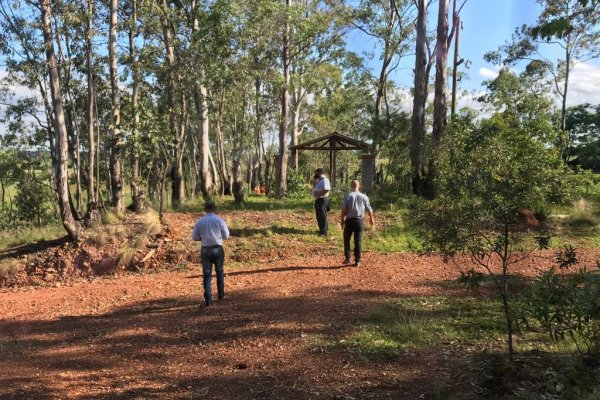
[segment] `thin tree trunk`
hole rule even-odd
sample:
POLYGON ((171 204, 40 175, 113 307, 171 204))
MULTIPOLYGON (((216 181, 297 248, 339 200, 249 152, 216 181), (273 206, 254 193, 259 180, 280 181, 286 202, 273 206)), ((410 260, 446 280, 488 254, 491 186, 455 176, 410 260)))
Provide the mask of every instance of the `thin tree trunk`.
MULTIPOLYGON (((289 39, 290 33, 289 20, 286 16, 282 45, 282 66, 284 82, 283 81, 281 96, 281 112, 279 134, 279 156, 277 162, 276 189, 276 194, 278 198, 283 198, 287 190, 287 161, 288 155, 287 148, 288 126, 289 102, 290 65, 289 55, 289 39)), ((287 12, 292 4, 292 0, 286 0, 287 12)))
POLYGON ((502 285, 501 292, 504 312, 507 325, 507 341, 509 357, 512 362, 513 359, 514 350, 513 347, 513 335, 512 316, 510 310, 508 299, 509 294, 508 291, 508 269, 509 233, 509 225, 505 223, 504 230, 504 238, 503 236, 504 243, 502 257, 502 285))
POLYGON ((118 84, 117 55, 116 52, 118 13, 119 0, 111 0, 110 7, 111 16, 110 21, 109 46, 109 54, 110 74, 112 101, 112 138, 110 160, 111 183, 112 191, 112 204, 118 212, 122 212, 124 208, 123 178, 121 172, 121 156, 123 143, 122 141, 120 125, 120 94, 118 84))
POLYGON ((565 48, 565 71, 563 88, 563 92, 561 104, 561 130, 565 138, 564 141, 563 149, 561 149, 563 161, 567 162, 569 154, 568 154, 571 141, 570 133, 566 129, 567 103, 567 95, 569 84, 571 64, 571 56, 569 47, 565 48))
POLYGON ((427 181, 428 189, 425 197, 433 198, 436 194, 433 182, 436 176, 436 159, 447 122, 447 68, 449 44, 448 39, 448 12, 449 0, 439 0, 437 32, 437 40, 435 50, 435 64, 436 72, 434 98, 433 123, 432 136, 432 150, 430 155, 427 181))
POLYGON ((447 67, 449 47, 448 38, 448 12, 449 0, 439 0, 439 6, 437 32, 437 40, 435 54, 436 61, 435 63, 436 73, 434 99, 434 108, 432 137, 434 142, 434 147, 437 148, 441 142, 447 122, 447 67))
POLYGON ((428 78, 426 73, 427 63, 427 35, 426 26, 427 0, 418 0, 418 15, 416 27, 416 50, 415 57, 414 90, 413 109, 411 133, 411 142, 410 151, 412 170, 412 183, 413 193, 419 196, 423 196, 425 191, 425 174, 423 161, 424 153, 426 126, 425 128, 425 109, 427 97, 427 90, 428 78))
POLYGON ((255 113, 256 117, 255 136, 256 143, 257 161, 257 167, 254 175, 259 187, 265 185, 262 173, 262 159, 264 153, 262 143, 262 109, 260 105, 261 91, 261 81, 258 75, 255 79, 255 113))
POLYGON ((183 167, 183 161, 185 141, 187 112, 187 101, 183 93, 180 93, 180 102, 181 108, 179 112, 179 125, 176 129, 177 134, 174 149, 174 163, 172 171, 173 171, 172 201, 174 206, 179 206, 185 199, 185 183, 183 167))
POLYGON ((233 194, 235 203, 242 203, 244 200, 244 183, 242 173, 241 162, 242 152, 241 133, 239 132, 236 115, 234 114, 233 130, 232 134, 233 140, 232 167, 232 194, 233 194))
POLYGON ((211 176, 217 187, 215 187, 215 191, 219 191, 218 190, 221 185, 216 184, 216 181, 217 183, 219 177, 214 159, 211 152, 209 152, 208 155, 210 166, 211 176))
POLYGON ((59 70, 59 80, 62 79, 63 99, 63 104, 67 103, 64 108, 67 131, 68 153, 70 153, 76 182, 76 206, 70 197, 71 208, 74 218, 78 221, 82 220, 81 213, 82 198, 81 185, 80 141, 79 138, 79 126, 77 122, 75 108, 70 88, 71 74, 71 66, 70 61, 72 58, 69 52, 69 37, 66 33, 64 37, 67 51, 67 57, 65 57, 63 50, 61 37, 58 28, 54 31, 58 54, 58 64, 62 66, 63 77, 61 78, 59 70))
MULTIPOLYGON (((223 134, 221 126, 222 109, 216 112, 215 119, 216 142, 217 148, 217 153, 219 166, 219 170, 222 182, 222 195, 229 195, 232 193, 231 188, 231 178, 228 172, 227 164, 225 156, 224 147, 223 134)), ((222 108, 222 104, 220 107, 222 108)))
POLYGON ((455 35, 454 44, 453 64, 452 85, 451 115, 453 117, 456 112, 456 103, 458 67, 462 61, 459 61, 459 41, 461 26, 460 27, 461 22, 460 17, 456 8, 456 0, 453 0, 453 23, 455 35))
POLYGON ((129 42, 130 60, 132 67, 132 108, 133 114, 131 138, 132 145, 131 148, 131 163, 132 173, 130 186, 131 188, 132 204, 134 211, 138 212, 145 209, 144 199, 145 195, 141 187, 140 170, 139 143, 139 124, 140 120, 138 103, 139 103, 140 76, 139 65, 135 43, 135 38, 137 31, 136 25, 137 23, 137 0, 131 0, 131 5, 132 11, 129 30, 129 42))
MULTIPOLYGON (((181 110, 176 110, 175 101, 174 85, 180 80, 175 71, 175 56, 172 27, 170 22, 166 16, 162 16, 161 19, 168 71, 168 77, 166 82, 167 88, 167 104, 169 112, 169 126, 174 143, 174 164, 171 171, 172 183, 172 190, 171 197, 172 205, 175 209, 185 200, 183 186, 183 179, 181 167, 179 160, 179 150, 181 146, 180 140, 181 140, 177 125, 176 112, 181 113, 181 110)), ((168 14, 168 5, 166 0, 162 0, 163 13, 168 14)))
POLYGON ((75 239, 79 238, 81 231, 81 225, 74 219, 69 202, 69 196, 67 170, 68 157, 67 156, 68 145, 67 138, 67 133, 61 96, 61 90, 53 43, 53 39, 51 23, 51 4, 50 0, 40 0, 40 4, 44 42, 47 63, 50 80, 50 85, 55 124, 56 145, 54 173, 56 182, 56 191, 58 196, 61 218, 64 227, 70 237, 75 239))
MULTIPOLYGON (((375 134, 375 139, 373 145, 373 150, 375 154, 379 154, 381 143, 383 139, 382 134, 383 126, 381 123, 381 103, 384 99, 385 91, 385 87, 387 83, 388 69, 393 58, 394 54, 391 50, 391 37, 387 36, 385 39, 384 44, 383 60, 378 80, 376 98, 374 110, 375 134)), ((392 11, 395 9, 394 0, 390 0, 389 9, 390 9, 389 16, 387 23, 387 30, 391 36, 393 31, 396 20, 396 13, 392 11)), ((388 120, 385 125, 389 124, 388 120)))
MULTIPOLYGON (((297 145, 299 141, 299 138, 302 132, 300 128, 300 118, 302 99, 303 95, 301 87, 293 97, 291 115, 291 124, 292 130, 291 141, 290 143, 292 147, 297 145)), ((297 173, 298 169, 298 150, 292 150, 290 157, 290 165, 297 173)))
POLYGON ((202 86, 195 90, 194 96, 197 113, 200 119, 200 144, 199 142, 200 165, 201 189, 203 196, 207 197, 214 192, 214 183, 210 171, 210 158, 209 133, 209 126, 207 92, 206 87, 202 86))
MULTIPOLYGON (((104 209, 104 204, 101 191, 100 157, 100 148, 101 142, 100 125, 98 109, 97 95, 93 81, 92 80, 93 92, 94 96, 93 101, 94 112, 96 132, 95 163, 96 182, 95 189, 96 191, 95 193, 96 207, 104 209)), ((95 168, 92 164, 91 169, 95 168)))

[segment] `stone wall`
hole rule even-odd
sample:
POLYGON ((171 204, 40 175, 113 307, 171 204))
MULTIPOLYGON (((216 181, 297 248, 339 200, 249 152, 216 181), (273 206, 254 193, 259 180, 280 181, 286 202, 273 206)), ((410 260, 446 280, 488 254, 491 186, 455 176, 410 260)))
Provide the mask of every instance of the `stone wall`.
POLYGON ((361 172, 361 189, 365 192, 369 192, 373 190, 373 188, 376 176, 376 156, 372 154, 361 154, 362 161, 361 172))

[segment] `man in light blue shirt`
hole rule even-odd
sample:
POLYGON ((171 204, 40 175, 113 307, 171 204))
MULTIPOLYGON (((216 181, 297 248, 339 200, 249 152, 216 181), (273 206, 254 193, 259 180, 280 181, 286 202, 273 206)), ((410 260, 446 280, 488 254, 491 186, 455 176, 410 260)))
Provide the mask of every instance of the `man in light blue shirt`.
POLYGON ((319 230, 319 235, 326 236, 328 232, 327 212, 329 211, 329 200, 328 196, 331 189, 330 183, 327 177, 326 177, 322 168, 318 168, 315 172, 315 182, 313 186, 313 193, 316 216, 319 230))
POLYGON ((353 180, 351 184, 352 191, 346 194, 343 201, 341 215, 341 225, 343 229, 344 249, 344 259, 343 264, 350 264, 350 238, 354 234, 354 257, 356 267, 360 266, 361 257, 362 234, 364 227, 364 216, 366 211, 369 216, 369 221, 372 226, 374 225, 374 215, 368 197, 359 191, 360 185, 359 180, 353 180))
POLYGON ((229 239, 229 231, 224 220, 215 214, 216 210, 215 202, 210 201, 205 202, 205 214, 202 218, 198 219, 193 228, 192 237, 193 241, 201 241, 201 261, 203 273, 203 282, 205 303, 207 307, 212 303, 211 294, 211 285, 212 265, 214 265, 217 279, 218 299, 220 300, 224 298, 224 272, 223 268, 224 262, 223 240, 229 239))

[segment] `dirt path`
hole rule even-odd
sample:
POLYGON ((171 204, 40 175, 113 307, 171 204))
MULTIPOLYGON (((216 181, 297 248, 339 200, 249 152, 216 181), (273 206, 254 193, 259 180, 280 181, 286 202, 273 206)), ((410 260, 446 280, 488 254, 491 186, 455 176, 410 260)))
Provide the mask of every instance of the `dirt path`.
MULTIPOLYGON (((226 278, 227 298, 207 308, 201 305, 201 283, 197 265, 191 270, 98 279, 91 283, 81 282, 55 288, 34 288, 0 292, 0 399, 155 399, 406 399, 431 398, 434 381, 447 376, 449 366, 436 354, 421 354, 417 357, 403 356, 390 360, 362 361, 340 348, 320 346, 321 341, 336 342, 376 304, 393 297, 438 294, 451 290, 440 283, 458 276, 457 270, 436 257, 420 257, 409 254, 385 255, 367 252, 361 268, 340 266, 340 256, 315 255, 296 261, 281 260, 250 269, 228 271, 226 278)), ((520 272, 532 274, 531 266, 523 265, 520 272)))

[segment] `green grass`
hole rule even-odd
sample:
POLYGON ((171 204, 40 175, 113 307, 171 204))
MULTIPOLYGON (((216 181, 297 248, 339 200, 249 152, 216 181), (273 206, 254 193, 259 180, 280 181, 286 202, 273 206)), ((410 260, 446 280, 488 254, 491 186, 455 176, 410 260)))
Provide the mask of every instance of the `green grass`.
MULTIPOLYGON (((451 371, 449 379, 436 380, 433 391, 443 399, 471 400, 489 398, 501 400, 516 399, 600 399, 600 382, 597 378, 600 366, 597 359, 586 360, 574 355, 574 347, 565 343, 557 344, 538 328, 520 325, 513 336, 516 354, 513 363, 509 362, 506 355, 505 321, 500 301, 495 298, 464 295, 455 296, 416 297, 390 300, 373 308, 370 313, 336 337, 315 336, 307 339, 312 347, 327 347, 348 353, 358 362, 370 360, 378 361, 415 359, 427 353, 443 360, 443 368, 451 371), (539 393, 547 393, 549 397, 539 397, 539 393)), ((520 301, 516 297, 512 304, 514 310, 521 310, 520 301)))
POLYGON ((418 297, 396 300, 381 304, 371 311, 370 315, 347 332, 344 342, 349 351, 366 358, 390 358, 410 350, 423 350, 443 345, 460 346, 486 346, 496 350, 504 345, 504 319, 500 303, 494 299, 466 297, 418 297))
MULTIPOLYGON (((272 211, 287 210, 291 211, 300 210, 304 210, 308 211, 313 209, 313 203, 311 197, 295 198, 288 198, 280 200, 270 197, 264 195, 246 194, 243 203, 237 204, 231 196, 216 197, 213 199, 217 205, 218 211, 272 211)), ((186 212, 202 212, 205 201, 201 198, 195 198, 186 201, 175 210, 169 205, 167 208, 168 211, 186 212)))
POLYGON ((59 238, 65 236, 66 233, 62 225, 51 225, 40 228, 28 228, 15 231, 10 231, 0 232, 0 250, 27 244, 29 244, 45 240, 50 240, 59 238))
POLYGON ((600 204, 584 200, 580 200, 569 205, 557 205, 553 206, 551 215, 549 222, 553 232, 553 236, 551 244, 552 248, 562 248, 567 245, 572 245, 577 248, 600 248, 600 204))

